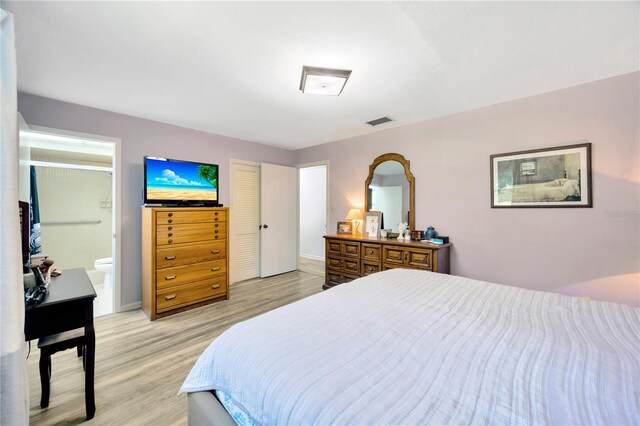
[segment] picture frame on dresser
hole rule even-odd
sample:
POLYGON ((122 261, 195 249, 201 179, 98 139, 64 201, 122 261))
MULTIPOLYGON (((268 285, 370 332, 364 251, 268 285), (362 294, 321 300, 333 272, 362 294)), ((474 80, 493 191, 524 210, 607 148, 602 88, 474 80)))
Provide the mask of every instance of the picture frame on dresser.
POLYGON ((350 235, 353 233, 353 229, 352 222, 350 221, 338 221, 337 224, 337 234, 346 235, 350 235))
POLYGON ((364 226, 363 235, 368 236, 372 238, 380 237, 380 233, 382 221, 382 211, 369 211, 364 213, 364 226))

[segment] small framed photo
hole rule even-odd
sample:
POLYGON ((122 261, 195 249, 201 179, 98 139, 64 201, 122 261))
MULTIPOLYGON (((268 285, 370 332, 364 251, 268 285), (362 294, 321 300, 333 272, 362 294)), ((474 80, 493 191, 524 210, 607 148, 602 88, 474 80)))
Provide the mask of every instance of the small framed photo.
POLYGON ((352 234, 353 232, 352 226, 352 222, 350 221, 341 221, 337 222, 337 234, 352 234))
POLYGON ((382 220, 382 212, 378 211, 369 211, 365 212, 364 219, 364 229, 363 234, 372 237, 380 237, 381 224, 382 220))
POLYGON ((491 155, 491 208, 544 207, 592 207, 591 168, 591 143, 580 144, 501 154, 491 155))

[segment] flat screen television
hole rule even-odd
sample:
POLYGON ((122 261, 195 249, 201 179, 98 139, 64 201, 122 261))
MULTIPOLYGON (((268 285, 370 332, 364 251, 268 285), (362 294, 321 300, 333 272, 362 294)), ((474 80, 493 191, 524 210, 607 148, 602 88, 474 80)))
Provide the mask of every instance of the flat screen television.
POLYGON ((170 159, 150 156, 144 156, 144 203, 151 205, 188 206, 219 206, 218 176, 219 165, 170 159))

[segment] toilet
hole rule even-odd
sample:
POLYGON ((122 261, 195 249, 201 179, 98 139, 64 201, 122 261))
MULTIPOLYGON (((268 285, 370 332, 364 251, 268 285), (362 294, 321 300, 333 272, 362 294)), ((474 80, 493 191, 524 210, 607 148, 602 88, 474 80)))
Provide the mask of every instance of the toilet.
POLYGON ((105 289, 112 290, 113 286, 113 257, 98 259, 94 262, 95 269, 104 273, 104 285, 105 289))

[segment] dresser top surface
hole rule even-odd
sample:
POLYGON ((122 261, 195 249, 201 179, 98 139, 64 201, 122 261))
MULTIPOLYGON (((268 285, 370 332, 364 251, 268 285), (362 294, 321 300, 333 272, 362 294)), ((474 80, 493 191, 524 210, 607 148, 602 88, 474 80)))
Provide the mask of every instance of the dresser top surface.
POLYGON ((451 246, 451 243, 441 244, 424 243, 419 241, 411 241, 399 240, 396 238, 383 238, 381 237, 373 238, 361 235, 343 234, 330 234, 323 237, 326 239, 337 239, 349 241, 355 241, 365 243, 384 244, 402 246, 412 247, 416 248, 420 247, 425 248, 436 249, 447 248, 451 246))

